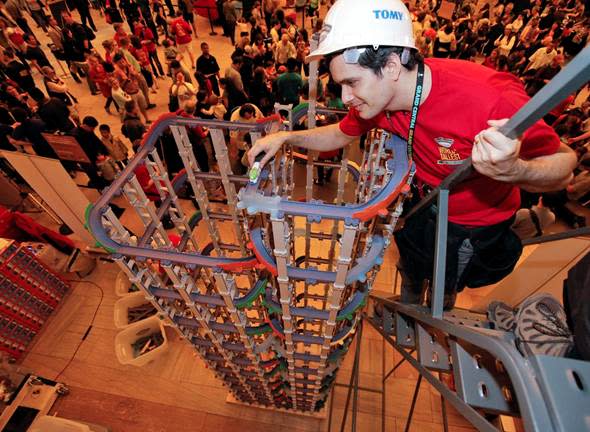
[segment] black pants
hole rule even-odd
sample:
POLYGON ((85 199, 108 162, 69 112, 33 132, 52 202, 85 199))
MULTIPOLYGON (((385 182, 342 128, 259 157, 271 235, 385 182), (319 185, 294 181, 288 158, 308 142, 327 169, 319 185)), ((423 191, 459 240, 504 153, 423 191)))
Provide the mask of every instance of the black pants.
POLYGON ((205 172, 209 172, 209 164, 207 152, 204 144, 201 142, 197 144, 193 143, 192 148, 193 146, 193 151, 197 162, 201 171, 205 172))
POLYGON ((48 25, 47 17, 42 9, 38 10, 36 10, 30 11, 32 17, 38 25, 42 28, 44 32, 47 32, 47 23, 48 25))
POLYGON ((149 56, 150 63, 153 73, 156 77, 160 76, 164 76, 164 73, 162 65, 158 57, 157 51, 153 51, 155 52, 148 52, 149 56))
POLYGON ((34 35, 33 31, 32 30, 28 24, 27 20, 25 18, 19 17, 21 18, 15 18, 15 21, 20 28, 26 33, 29 34, 34 35))
POLYGON ((153 76, 151 72, 147 69, 143 67, 141 67, 141 72, 143 76, 146 81, 148 87, 150 88, 154 85, 153 76))
MULTIPOLYGON (((494 225, 470 228, 449 222, 448 228, 446 270, 445 275, 445 293, 460 292, 466 286, 474 288, 498 282, 511 272, 522 252, 522 245, 520 240, 510 228, 514 219, 512 218, 494 225), (473 255, 465 267, 459 272, 459 250, 467 238, 473 247, 473 255)), ((404 228, 395 234, 395 239, 400 255, 399 266, 402 273, 404 288, 420 292, 425 280, 432 282, 434 260, 437 208, 433 205, 405 221, 404 228)))
POLYGON ((100 190, 105 187, 110 183, 100 176, 98 170, 96 166, 92 164, 80 164, 82 168, 89 178, 88 187, 94 188, 100 190))
POLYGON ((208 75, 207 78, 211 85, 213 93, 214 93, 218 96, 221 96, 217 76, 216 74, 210 74, 212 75, 208 75))
POLYGON ((97 29, 90 13, 89 9, 83 8, 78 8, 78 10, 80 14, 81 21, 84 26, 89 26, 92 30, 96 32, 98 30, 97 29))
POLYGON ((113 104, 114 104, 116 109, 119 111, 121 107, 119 107, 117 103, 114 100, 112 96, 109 96, 106 101, 105 105, 105 109, 109 109, 112 103, 113 104))
POLYGON ((225 35, 229 37, 231 41, 232 45, 235 45, 235 33, 236 23, 235 21, 231 22, 226 21, 223 28, 224 28, 225 35))
POLYGON ((173 16, 175 15, 175 11, 171 0, 165 0, 165 3, 169 11, 169 15, 173 16))

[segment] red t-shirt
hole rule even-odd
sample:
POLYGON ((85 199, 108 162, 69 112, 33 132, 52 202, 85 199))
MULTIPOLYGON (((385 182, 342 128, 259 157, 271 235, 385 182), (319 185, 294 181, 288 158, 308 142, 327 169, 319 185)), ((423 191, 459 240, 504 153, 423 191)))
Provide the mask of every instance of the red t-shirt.
POLYGON ((134 49, 131 51, 133 56, 134 56, 142 68, 148 69, 150 65, 149 56, 148 50, 146 46, 143 46, 139 49, 134 49))
POLYGON ((191 35, 192 31, 191 26, 181 17, 177 17, 179 18, 174 19, 170 24, 171 33, 175 35, 177 45, 184 45, 190 43, 192 39, 191 35))
MULTIPOLYGON (((513 75, 495 71, 468 61, 430 58, 425 60, 432 73, 432 89, 420 107, 414 137, 414 161, 416 165, 416 176, 419 181, 435 187, 454 170, 461 161, 471 155, 474 136, 488 127, 487 120, 509 118, 529 99, 524 90, 522 83, 513 75)), ((449 210, 449 221, 468 226, 482 226, 494 224, 510 218, 519 207, 520 199, 518 187, 491 179, 476 173, 454 189, 450 197, 449 210)), ((360 119, 356 109, 352 108, 339 125, 342 132, 351 136, 358 136, 373 128, 381 128, 407 138, 411 113, 401 111, 391 114, 391 122, 387 120, 384 112, 369 120, 360 119)), ((540 120, 528 130, 522 138, 520 158, 529 159, 555 153, 561 144, 553 129, 540 120)))
POLYGON ((140 27, 136 28, 134 34, 141 39, 142 43, 147 49, 148 52, 151 53, 156 52, 156 45, 154 41, 154 36, 149 28, 144 28, 140 27))

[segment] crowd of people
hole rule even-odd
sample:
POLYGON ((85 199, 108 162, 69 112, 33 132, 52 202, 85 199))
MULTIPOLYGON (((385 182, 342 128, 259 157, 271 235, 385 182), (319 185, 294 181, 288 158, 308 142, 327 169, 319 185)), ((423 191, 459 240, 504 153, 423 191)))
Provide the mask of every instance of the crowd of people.
MULTIPOLYGON (((310 50, 310 34, 322 28, 319 0, 281 2, 277 0, 248 1, 218 0, 213 14, 232 47, 229 67, 222 70, 208 43, 199 41, 194 8, 191 0, 180 0, 174 5, 171 0, 107 0, 91 3, 86 0, 72 0, 77 12, 62 11, 57 16, 50 14, 43 0, 0 0, 0 148, 14 150, 30 149, 41 156, 58 158, 41 133, 59 133, 75 136, 91 163, 78 165, 64 160, 64 167, 70 171, 80 168, 88 175, 91 187, 102 188, 112 181, 115 172, 123 167, 154 118, 154 96, 161 88, 168 90, 168 105, 156 109, 207 119, 251 121, 274 112, 276 103, 296 106, 307 96, 309 67, 304 61, 310 50), (109 123, 100 125, 95 116, 79 116, 78 101, 68 86, 70 78, 79 83, 85 78, 89 93, 103 99, 105 112, 113 114, 109 123), (98 44, 95 33, 97 29, 91 13, 93 6, 112 29, 109 37, 98 44), (55 72, 56 59, 67 64, 68 78, 55 72), (51 56, 39 42, 40 31, 47 35, 51 56), (304 15, 309 28, 297 26, 304 15)), ((581 0, 458 1, 451 12, 441 0, 423 0, 409 4, 416 43, 422 56, 464 59, 519 76, 531 97, 589 42, 589 13, 581 0)), ((572 95, 544 118, 556 130, 563 141, 575 149, 580 157, 575 179, 566 191, 543 197, 572 225, 584 224, 582 218, 565 210, 568 199, 586 204, 590 199, 590 180, 587 145, 590 134, 590 90, 587 84, 580 92, 572 95)), ((319 101, 328 107, 343 109, 339 85, 329 79, 326 67, 320 63, 319 101)), ((165 160, 171 173, 181 168, 174 144, 165 133, 161 141, 172 148, 164 148, 165 160)), ((229 141, 231 161, 240 161, 248 146, 242 137, 231 136, 229 141)), ((196 149, 207 148, 207 130, 198 128, 190 134, 196 149)), ((198 162, 214 170, 213 159, 198 162)), ((244 172, 244 164, 235 164, 234 170, 244 172)), ((323 175, 320 183, 331 180, 323 175)))

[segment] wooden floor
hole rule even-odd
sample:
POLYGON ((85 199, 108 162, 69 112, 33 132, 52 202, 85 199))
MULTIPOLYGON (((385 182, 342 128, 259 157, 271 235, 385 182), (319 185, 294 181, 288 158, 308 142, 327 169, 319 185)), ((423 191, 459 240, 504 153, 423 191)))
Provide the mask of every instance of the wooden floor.
MULTIPOLYGON (((63 417, 82 420, 111 427, 114 432, 187 431, 274 431, 279 427, 281 431, 328 431, 328 421, 226 403, 227 391, 193 352, 186 342, 178 339, 173 331, 169 329, 170 344, 168 350, 153 362, 141 368, 119 364, 114 353, 114 338, 118 331, 113 324, 113 307, 117 297, 114 290, 114 282, 118 269, 114 264, 103 263, 85 280, 99 284, 104 294, 102 301, 100 289, 91 283, 78 283, 43 330, 21 365, 21 369, 52 379, 57 378, 71 387, 71 394, 59 399, 51 412, 63 417), (86 339, 81 342, 100 301, 96 317, 86 339), (76 356, 61 376, 56 377, 66 365, 80 344, 76 356)), ((416 372, 408 365, 402 365, 386 383, 386 426, 388 431, 403 430, 417 376, 416 372)), ((382 339, 373 329, 366 325, 362 340, 360 386, 379 389, 381 377, 382 339)), ((440 396, 426 384, 422 385, 411 431, 442 431, 440 396)), ((379 394, 361 391, 357 431, 380 431, 381 400, 379 394)), ((336 386, 333 400, 334 410, 332 430, 338 430, 346 398, 346 387, 336 386)), ((348 383, 354 355, 354 344, 344 361, 337 378, 337 383, 348 383)), ((472 430, 459 414, 451 412, 449 420, 454 432, 472 430)), ((387 368, 391 367, 400 357, 388 346, 385 352, 387 368)), ((387 270, 390 266, 384 266, 376 285, 386 288, 385 280, 391 280, 387 270)))

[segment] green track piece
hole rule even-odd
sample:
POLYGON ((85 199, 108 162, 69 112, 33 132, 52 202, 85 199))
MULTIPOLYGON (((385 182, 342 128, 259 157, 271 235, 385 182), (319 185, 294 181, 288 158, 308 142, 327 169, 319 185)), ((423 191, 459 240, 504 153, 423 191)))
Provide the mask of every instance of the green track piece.
POLYGON ((255 291, 246 295, 241 299, 236 299, 234 302, 236 309, 242 309, 251 307, 255 300, 265 291, 267 285, 267 281, 268 280, 264 279, 255 286, 255 291))
POLYGON ((193 225, 191 224, 195 223, 195 220, 201 217, 202 217, 200 210, 197 210, 190 218, 188 222, 188 225, 192 227, 193 225))
POLYGON ((269 313, 281 314, 282 313, 281 309, 274 306, 274 305, 267 302, 263 296, 262 301, 262 303, 267 309, 269 313))
POLYGON ((337 323, 339 321, 347 320, 351 321, 358 310, 365 306, 367 304, 368 290, 363 299, 356 308, 349 312, 350 313, 340 315, 340 314, 337 315, 336 319, 337 323))
POLYGON ((86 208, 84 214, 85 221, 84 226, 85 229, 92 235, 95 240, 95 247, 99 247, 102 248, 108 252, 112 254, 116 254, 116 250, 112 248, 106 246, 99 242, 94 236, 94 235, 90 229, 89 222, 89 217, 90 213, 93 208, 94 207, 92 203, 89 203, 86 208))

